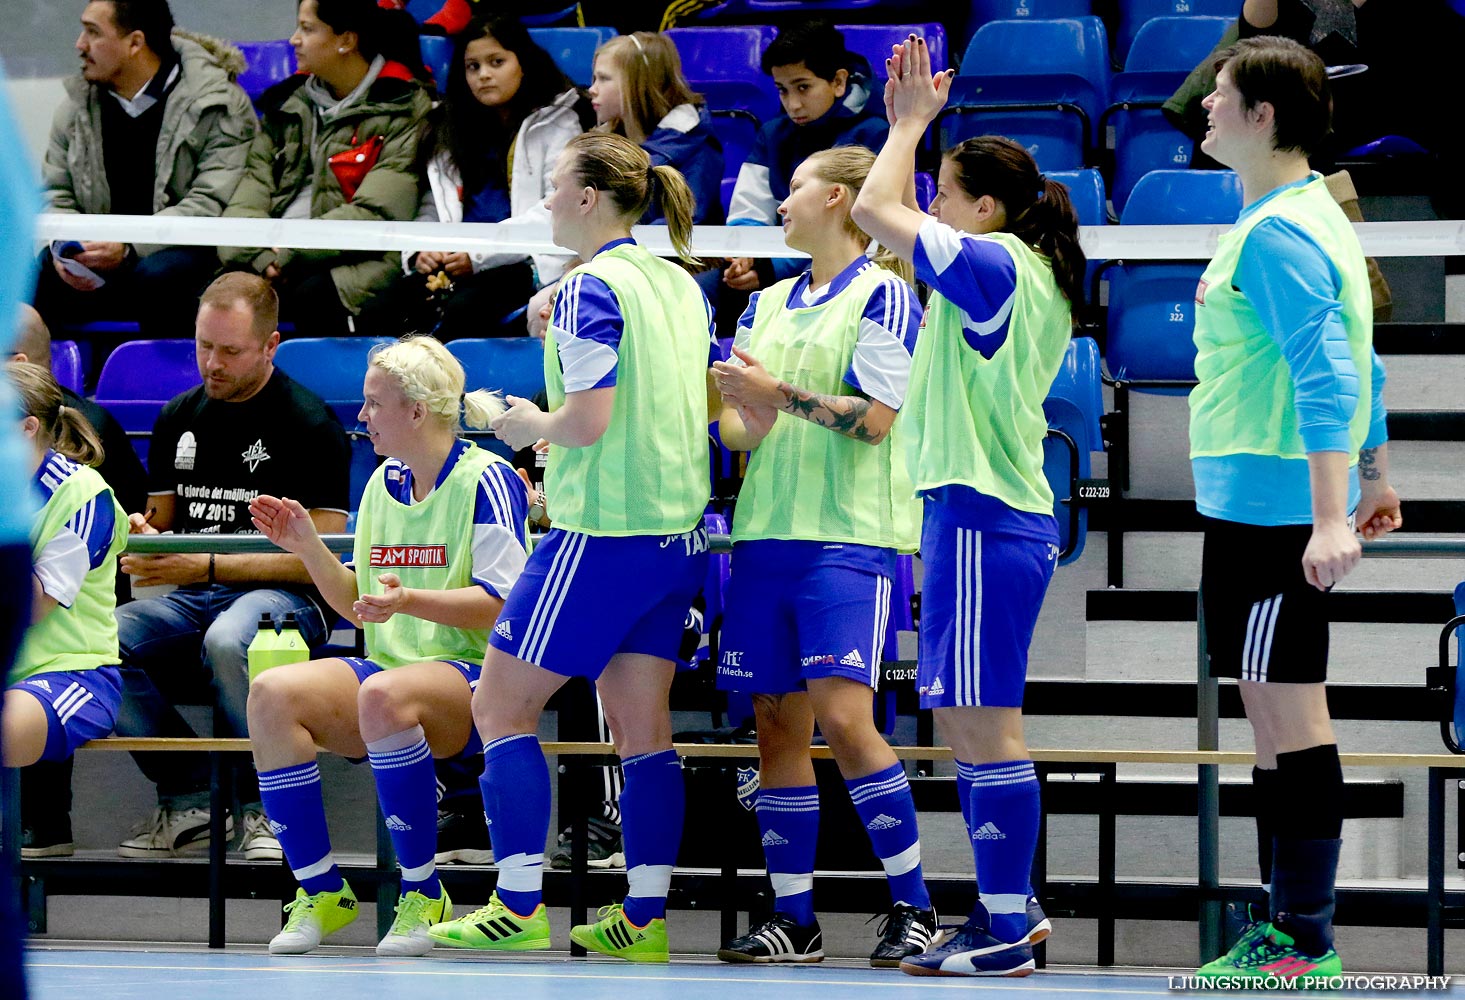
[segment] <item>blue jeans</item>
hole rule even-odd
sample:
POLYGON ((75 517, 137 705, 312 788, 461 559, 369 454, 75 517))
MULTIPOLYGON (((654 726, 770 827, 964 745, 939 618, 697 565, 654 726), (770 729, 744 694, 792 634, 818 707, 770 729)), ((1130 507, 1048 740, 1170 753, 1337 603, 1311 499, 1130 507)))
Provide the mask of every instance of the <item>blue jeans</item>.
MULTIPOLYGON (((247 588, 218 585, 182 587, 164 596, 131 602, 116 609, 124 696, 115 731, 118 736, 192 737, 196 734, 173 706, 218 700, 220 736, 247 737, 248 645, 255 636, 261 615, 270 614, 276 621, 293 612, 303 638, 313 650, 327 637, 321 612, 308 597, 283 589, 247 588)), ((134 753, 142 773, 157 785, 160 805, 185 808, 206 803, 210 767, 206 753, 134 753)), ((251 764, 235 768, 236 788, 241 803, 258 801, 257 783, 251 764)))

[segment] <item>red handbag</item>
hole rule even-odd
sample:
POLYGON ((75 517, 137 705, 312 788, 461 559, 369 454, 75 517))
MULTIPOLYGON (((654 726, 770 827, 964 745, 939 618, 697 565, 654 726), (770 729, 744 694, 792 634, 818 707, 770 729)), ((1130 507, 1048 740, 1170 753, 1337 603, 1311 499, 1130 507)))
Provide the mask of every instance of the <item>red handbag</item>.
POLYGON ((348 203, 352 201, 363 180, 376 163, 385 141, 382 135, 373 136, 357 145, 357 137, 353 132, 351 148, 331 155, 327 161, 348 203))

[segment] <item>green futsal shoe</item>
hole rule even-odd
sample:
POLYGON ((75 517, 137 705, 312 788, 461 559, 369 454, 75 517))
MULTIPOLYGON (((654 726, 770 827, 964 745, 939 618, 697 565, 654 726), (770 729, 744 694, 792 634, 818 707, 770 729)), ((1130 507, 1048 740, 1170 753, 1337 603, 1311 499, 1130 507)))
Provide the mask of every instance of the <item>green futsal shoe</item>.
POLYGON ((638 963, 667 963, 669 958, 665 919, 655 917, 645 927, 637 927, 626 918, 621 904, 612 904, 599 909, 597 915, 600 919, 594 924, 574 926, 571 931, 571 939, 588 950, 638 963))
POLYGON ((1322 956, 1307 956, 1298 949, 1293 938, 1271 923, 1260 924, 1260 933, 1248 933, 1226 954, 1198 970, 1197 977, 1210 985, 1217 986, 1224 980, 1230 988, 1261 988, 1270 980, 1294 980, 1298 986, 1314 985, 1324 989, 1326 978, 1342 975, 1341 961, 1335 950, 1330 949, 1322 956))
POLYGON ((357 900, 349 885, 343 882, 341 890, 308 895, 303 888, 297 888, 296 898, 284 907, 288 917, 285 927, 269 942, 269 953, 273 955, 304 954, 314 949, 324 937, 354 922, 358 915, 357 900))
POLYGON ((450 947, 494 951, 520 951, 547 950, 550 946, 550 927, 546 909, 541 902, 530 915, 522 916, 514 913, 500 901, 496 892, 491 895, 489 904, 463 917, 431 926, 427 933, 433 942, 450 947))

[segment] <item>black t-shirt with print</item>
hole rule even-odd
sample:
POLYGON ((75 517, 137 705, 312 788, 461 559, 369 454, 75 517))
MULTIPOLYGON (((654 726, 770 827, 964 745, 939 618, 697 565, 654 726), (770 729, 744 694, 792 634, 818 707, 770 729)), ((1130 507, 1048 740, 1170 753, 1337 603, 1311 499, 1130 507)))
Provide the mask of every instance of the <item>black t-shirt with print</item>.
POLYGON ((318 396, 276 369, 260 392, 240 403, 210 400, 201 385, 180 394, 164 406, 154 426, 149 453, 149 493, 174 493, 176 509, 171 528, 180 533, 254 533, 247 505, 257 495, 289 496, 309 509, 348 510, 350 450, 346 435, 336 416, 318 396))

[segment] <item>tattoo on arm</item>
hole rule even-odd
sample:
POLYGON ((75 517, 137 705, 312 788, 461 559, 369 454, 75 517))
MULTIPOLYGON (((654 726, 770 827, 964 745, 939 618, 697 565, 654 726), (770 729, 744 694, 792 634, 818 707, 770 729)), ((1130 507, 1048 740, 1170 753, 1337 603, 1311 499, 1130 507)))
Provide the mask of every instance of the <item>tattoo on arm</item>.
POLYGON ((794 415, 858 441, 876 443, 883 439, 886 432, 873 430, 867 423, 873 402, 863 395, 826 395, 809 392, 781 381, 777 388, 783 398, 779 408, 794 415))
POLYGON ((1361 450, 1359 454, 1359 474, 1361 479, 1367 481, 1374 481, 1381 478, 1381 472, 1377 465, 1377 448, 1367 448, 1361 450))

